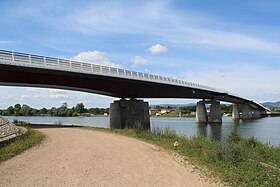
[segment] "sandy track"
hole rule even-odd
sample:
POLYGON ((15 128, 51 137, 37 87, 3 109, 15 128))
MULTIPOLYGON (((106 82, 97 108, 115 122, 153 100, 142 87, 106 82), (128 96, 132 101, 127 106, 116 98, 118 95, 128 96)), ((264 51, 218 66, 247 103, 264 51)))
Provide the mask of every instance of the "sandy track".
POLYGON ((183 167, 178 163, 168 154, 158 150, 153 146, 130 138, 102 132, 74 128, 52 129, 39 129, 47 135, 47 139, 39 146, 27 151, 22 154, 17 156, 12 159, 0 164, 0 186, 61 186, 144 186, 214 186, 218 186, 198 178, 197 174, 191 172, 190 168, 183 167))

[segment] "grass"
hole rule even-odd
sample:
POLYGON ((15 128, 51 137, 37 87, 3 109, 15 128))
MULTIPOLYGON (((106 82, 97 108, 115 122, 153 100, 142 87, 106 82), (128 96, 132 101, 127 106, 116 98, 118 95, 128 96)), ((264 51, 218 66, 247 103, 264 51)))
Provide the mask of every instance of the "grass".
POLYGON ((38 131, 36 131, 32 129, 28 129, 28 132, 27 132, 21 136, 16 138, 12 140, 7 142, 8 143, 2 144, 0 146, 0 163, 13 157, 21 153, 26 150, 39 144, 40 144, 45 137, 45 135, 38 131))
POLYGON ((29 122, 21 121, 17 119, 14 119, 12 123, 15 124, 25 125, 29 124, 29 122))
POLYGON ((193 164, 207 170, 207 175, 217 177, 230 186, 280 186, 280 148, 261 143, 253 137, 249 138, 241 138, 236 128, 233 128, 230 135, 223 144, 214 140, 211 140, 205 137, 200 136, 189 138, 175 134, 176 132, 168 129, 163 131, 159 129, 154 129, 153 132, 147 131, 140 129, 102 129, 88 127, 86 128, 110 132, 119 134, 139 139, 151 143, 155 144, 167 150, 177 153, 193 164), (174 142, 176 141, 180 142, 178 147, 174 147, 174 142))

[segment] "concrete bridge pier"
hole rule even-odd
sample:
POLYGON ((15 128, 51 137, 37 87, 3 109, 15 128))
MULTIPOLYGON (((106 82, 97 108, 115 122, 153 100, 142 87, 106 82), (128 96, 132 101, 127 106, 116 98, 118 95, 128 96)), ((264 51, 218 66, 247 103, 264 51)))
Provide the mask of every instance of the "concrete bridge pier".
POLYGON ((234 119, 240 119, 240 109, 238 108, 240 108, 238 104, 233 104, 232 117, 234 119))
POLYGON ((242 119, 246 119, 244 120, 248 119, 252 119, 252 111, 248 104, 243 104, 242 107, 242 119))
POLYGON ((222 123, 222 119, 221 112, 220 102, 216 100, 211 100, 207 101, 203 100, 198 102, 197 101, 196 112, 196 123, 222 123), (206 108, 205 104, 211 104, 210 108, 209 117, 208 117, 206 108))
POLYGON ((251 119, 260 118, 261 116, 261 111, 256 109, 252 109, 248 104, 244 103, 245 104, 233 104, 232 118, 235 119, 242 119, 246 120, 247 119, 251 119), (240 114, 241 111, 241 116, 240 114))
POLYGON ((110 104, 110 128, 120 129, 129 128, 142 128, 140 129, 150 130, 150 124, 149 109, 148 102, 144 102, 143 100, 131 99, 129 100, 123 99, 115 101, 113 101, 115 102, 110 104))
POLYGON ((220 101, 212 100, 211 103, 209 117, 208 122, 211 123, 222 123, 222 119, 221 110, 220 101))
POLYGON ((197 102, 196 109, 196 123, 207 123, 208 121, 207 113, 204 99, 203 101, 201 101, 197 102))
POLYGON ((252 116, 254 118, 260 118, 261 116, 261 111, 259 110, 255 110, 254 108, 252 116))

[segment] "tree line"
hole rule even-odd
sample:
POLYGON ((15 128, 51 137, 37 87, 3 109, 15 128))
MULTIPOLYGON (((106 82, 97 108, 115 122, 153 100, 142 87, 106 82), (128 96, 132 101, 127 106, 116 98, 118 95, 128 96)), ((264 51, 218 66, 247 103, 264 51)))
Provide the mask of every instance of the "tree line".
MULTIPOLYGON (((188 106, 180 107, 180 110, 182 114, 186 114, 189 115, 194 112, 196 112, 196 107, 195 105, 193 106, 188 106)), ((221 105, 221 113, 224 114, 231 114, 232 112, 232 105, 221 104, 220 107, 221 105)))
POLYGON ((31 107, 25 104, 22 105, 18 104, 14 105, 16 106, 10 106, 6 109, 2 110, 0 108, 0 115, 5 116, 61 116, 65 117, 78 116, 82 114, 87 113, 95 115, 104 115, 105 113, 109 114, 109 108, 85 108, 84 104, 82 103, 78 103, 75 107, 69 108, 67 103, 63 103, 62 106, 58 107, 59 108, 53 107, 49 109, 45 108, 37 109, 31 107))

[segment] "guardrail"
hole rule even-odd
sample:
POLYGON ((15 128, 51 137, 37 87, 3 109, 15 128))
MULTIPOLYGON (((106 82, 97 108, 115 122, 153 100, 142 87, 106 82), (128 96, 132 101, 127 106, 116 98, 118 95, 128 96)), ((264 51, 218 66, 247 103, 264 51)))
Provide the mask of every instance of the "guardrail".
POLYGON ((35 67, 50 69, 55 69, 69 71, 80 72, 90 74, 95 74, 111 76, 118 77, 133 79, 164 83, 189 87, 217 92, 226 93, 222 90, 199 84, 177 79, 156 75, 138 72, 122 69, 94 64, 63 59, 48 57, 41 56, 28 54, 15 52, 10 51, 0 50, 0 62, 12 63, 16 65, 30 66, 35 67))
POLYGON ((15 65, 30 67, 49 69, 68 71, 73 72, 77 72, 89 74, 99 75, 103 75, 122 78, 133 79, 145 81, 175 85, 211 91, 221 93, 227 94, 253 103, 264 109, 270 110, 258 103, 253 101, 254 100, 244 98, 233 93, 230 93, 224 90, 211 87, 187 81, 172 78, 156 75, 127 70, 123 69, 105 66, 94 64, 64 59, 48 57, 9 51, 4 50, 0 50, 0 63, 15 65))

